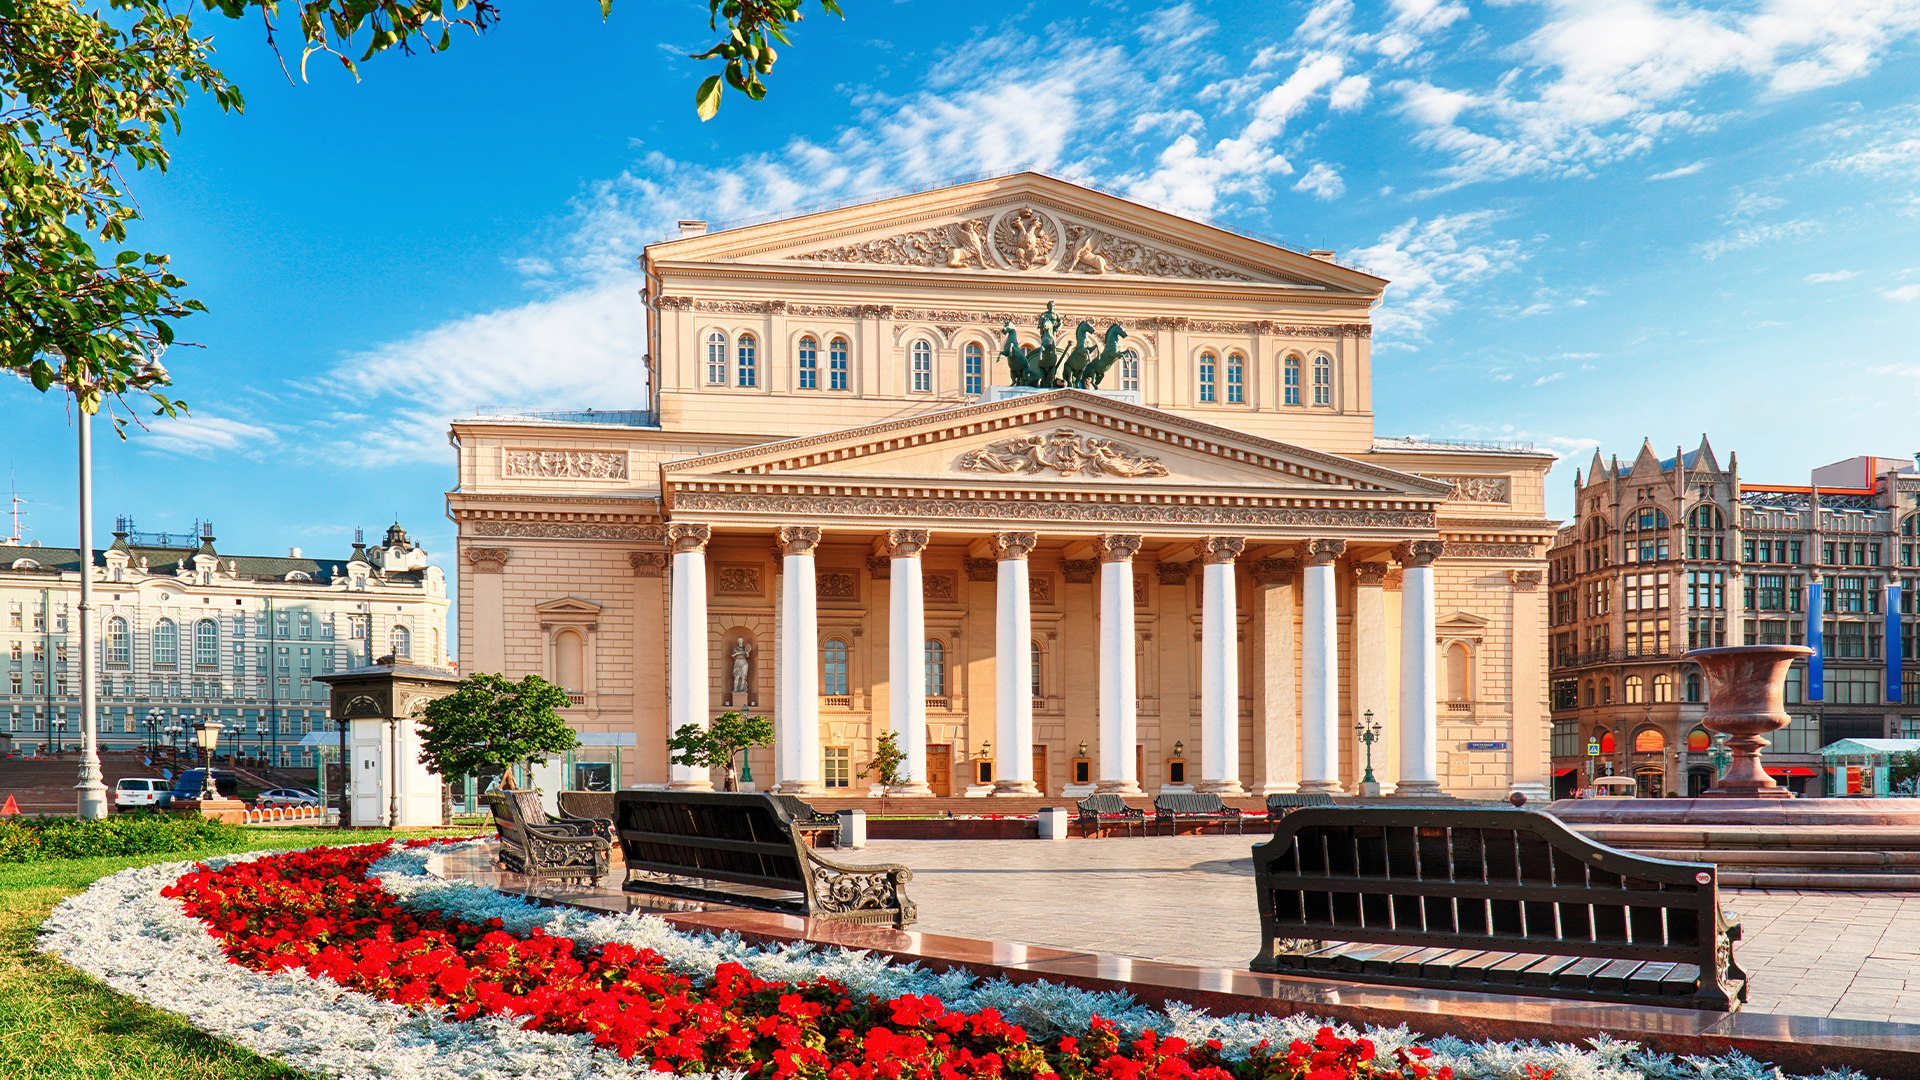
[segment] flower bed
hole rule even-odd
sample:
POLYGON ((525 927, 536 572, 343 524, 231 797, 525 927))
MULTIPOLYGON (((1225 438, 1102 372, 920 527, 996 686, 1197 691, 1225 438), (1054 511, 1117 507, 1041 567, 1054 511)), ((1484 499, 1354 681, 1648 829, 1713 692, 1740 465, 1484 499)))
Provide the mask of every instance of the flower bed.
POLYGON ((1351 1077, 1551 1077, 1555 1080, 1774 1077, 1775 1071, 1743 1057, 1677 1060, 1603 1038, 1591 1048, 1413 1038, 1404 1028, 1359 1032, 1298 1017, 1217 1017, 1182 1006, 1148 1010, 1126 997, 1049 984, 975 980, 962 972, 933 973, 859 953, 799 946, 753 948, 734 938, 682 934, 649 916, 601 916, 531 905, 473 885, 427 877, 424 851, 383 843, 123 872, 60 906, 42 945, 127 992, 184 1014, 203 1028, 324 1075, 514 1075, 571 1076, 721 1072, 766 1080, 973 1080, 1340 1080, 1351 1077), (218 986, 218 999, 194 991, 195 979, 218 986))

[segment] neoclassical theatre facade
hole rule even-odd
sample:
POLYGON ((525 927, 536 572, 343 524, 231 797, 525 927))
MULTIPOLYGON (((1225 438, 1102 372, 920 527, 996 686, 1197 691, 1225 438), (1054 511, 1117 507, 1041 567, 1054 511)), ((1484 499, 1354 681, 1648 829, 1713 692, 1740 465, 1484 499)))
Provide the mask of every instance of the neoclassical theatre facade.
POLYGON ((571 691, 573 726, 617 761, 620 784, 707 784, 666 759, 668 732, 733 709, 774 719, 777 745, 749 757, 755 786, 815 794, 867 794, 876 737, 893 730, 906 757, 897 793, 946 795, 1202 789, 1234 793, 1355 790, 1368 764, 1385 790, 1499 797, 1516 788, 1543 795, 1549 764, 1545 653, 1543 478, 1552 458, 1525 448, 1374 437, 1369 312, 1387 282, 1337 263, 1332 252, 1297 253, 1042 175, 1026 173, 720 232, 693 221, 643 255, 651 387, 632 388, 644 410, 473 418, 455 423, 459 481, 448 502, 460 534, 459 634, 463 669, 546 675, 571 691), (1008 352, 1059 359, 1052 373, 1012 386, 1008 352), (1369 719, 1380 728, 1371 745, 1355 736, 1369 719))

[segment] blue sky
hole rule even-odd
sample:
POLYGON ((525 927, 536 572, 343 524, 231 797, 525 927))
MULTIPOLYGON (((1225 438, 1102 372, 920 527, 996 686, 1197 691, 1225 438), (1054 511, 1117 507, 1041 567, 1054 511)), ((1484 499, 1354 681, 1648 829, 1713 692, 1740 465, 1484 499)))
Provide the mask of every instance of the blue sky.
MULTIPOLYGON (((213 519, 225 551, 343 556, 355 524, 378 530, 396 515, 451 569, 453 538, 441 497, 454 478, 445 421, 480 404, 616 408, 642 404, 635 255, 681 217, 736 220, 954 176, 1032 166, 1166 208, 1321 249, 1395 280, 1375 318, 1375 404, 1380 434, 1528 440, 1570 456, 1555 473, 1550 511, 1566 513, 1570 478, 1596 445, 1627 458, 1647 436, 1664 452, 1708 433, 1752 481, 1803 482, 1808 468, 1861 453, 1909 456, 1920 443, 1920 1, 1774 0, 1719 7, 1637 2, 1101 4, 847 0, 845 22, 809 15, 758 105, 730 92, 718 119, 701 125, 690 109, 706 32, 703 4, 618 0, 605 24, 592 0, 508 0, 498 28, 443 55, 386 56, 365 64, 361 83, 316 59, 311 82, 289 85, 254 24, 211 21, 222 66, 248 93, 244 117, 192 107, 169 174, 132 177, 145 214, 135 242, 168 253, 210 313, 187 320, 168 359, 194 417, 98 444, 97 529, 124 512, 153 530, 213 519)), ((16 387, 0 393, 6 465, 31 503, 30 536, 50 544, 73 540, 72 437, 63 408, 16 387)))

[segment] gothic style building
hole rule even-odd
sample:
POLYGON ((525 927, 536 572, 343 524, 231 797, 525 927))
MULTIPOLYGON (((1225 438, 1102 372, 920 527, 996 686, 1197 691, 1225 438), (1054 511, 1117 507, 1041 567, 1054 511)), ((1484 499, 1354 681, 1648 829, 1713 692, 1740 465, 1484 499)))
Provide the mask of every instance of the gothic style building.
POLYGON ((1542 795, 1548 767, 1544 483, 1551 456, 1522 447, 1374 438, 1369 313, 1387 282, 1337 263, 1332 252, 1297 253, 1041 175, 1027 173, 721 232, 694 221, 644 254, 650 385, 636 411, 486 416, 455 423, 459 481, 448 502, 461 534, 460 653, 465 669, 549 676, 574 695, 570 720, 622 784, 706 784, 665 759, 668 732, 730 709, 773 716, 778 745, 750 760, 755 785, 805 793, 866 793, 876 737, 892 730, 907 756, 901 794, 1110 790, 1353 791, 1368 762, 1354 730, 1368 715, 1384 729, 1371 768, 1388 790, 1501 797, 1516 786, 1542 795), (1003 353, 1056 343, 1059 368, 1014 380, 1003 353), (1105 371, 1096 388, 1050 385, 1082 367, 1105 371))

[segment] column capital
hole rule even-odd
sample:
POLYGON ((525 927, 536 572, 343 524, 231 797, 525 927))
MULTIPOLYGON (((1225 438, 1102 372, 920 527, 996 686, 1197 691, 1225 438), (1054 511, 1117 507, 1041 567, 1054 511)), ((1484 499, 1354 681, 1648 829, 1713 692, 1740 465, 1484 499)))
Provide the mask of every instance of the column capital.
POLYGON ((1308 566, 1323 566, 1332 564, 1347 550, 1347 541, 1339 539, 1313 539, 1305 542, 1303 550, 1304 556, 1303 563, 1308 566))
POLYGON ((1001 532, 993 535, 992 544, 996 559, 1000 561, 1019 560, 1025 561, 1031 552, 1037 545, 1037 535, 1032 532, 1001 532))
POLYGON ((821 529, 809 526, 783 526, 776 531, 777 541, 781 555, 812 556, 821 540, 821 529))
POLYGON ((1095 544, 1100 554, 1100 562, 1131 562, 1144 544, 1144 537, 1139 534, 1102 534, 1096 538, 1095 544))
POLYGON ((1195 541, 1194 548, 1199 557, 1207 564, 1231 564, 1244 551, 1246 542, 1245 537, 1231 536, 1206 536, 1195 541))
POLYGON ((1533 570, 1509 570, 1506 575, 1515 592, 1535 592, 1542 582, 1544 575, 1543 571, 1533 570))
POLYGON ((930 534, 927 530, 905 529, 893 529, 885 533, 884 544, 890 557, 895 559, 904 558, 918 558, 930 541, 930 534))
POLYGON ((628 558, 635 577, 659 578, 663 576, 666 554, 659 552, 628 552, 628 558))
POLYGON ((486 573, 499 574, 503 572, 504 566, 510 557, 511 549, 502 547, 498 548, 486 547, 469 547, 465 549, 466 557, 474 573, 486 573))
POLYGON ((711 526, 699 523, 676 522, 666 525, 666 538, 672 554, 693 553, 704 553, 707 544, 711 538, 711 526))
POLYGON ((1394 556, 1405 568, 1423 568, 1429 566, 1445 553, 1446 543, 1436 540, 1414 540, 1401 543, 1394 550, 1394 556))
POLYGON ((1296 559, 1268 559, 1256 561, 1250 566, 1256 583, 1262 585, 1289 584, 1299 569, 1300 561, 1296 559))
POLYGON ((1384 562, 1363 562, 1354 564, 1353 568, 1358 586, 1366 587, 1383 587, 1389 570, 1388 564, 1384 562))

